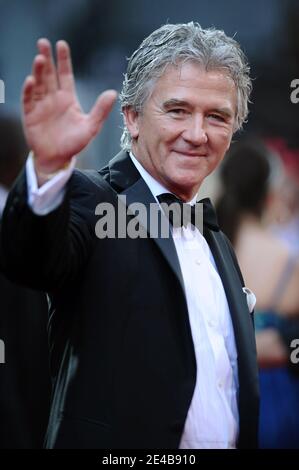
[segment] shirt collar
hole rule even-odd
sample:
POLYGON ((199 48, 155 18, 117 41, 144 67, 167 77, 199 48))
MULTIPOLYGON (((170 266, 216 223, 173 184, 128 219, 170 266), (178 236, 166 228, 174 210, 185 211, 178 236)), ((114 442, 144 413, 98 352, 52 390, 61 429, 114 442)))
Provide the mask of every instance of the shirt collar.
MULTIPOLYGON (((132 152, 129 152, 130 157, 135 166, 139 172, 141 176, 149 188, 151 192, 155 198, 157 202, 159 202, 157 198, 160 194, 167 193, 171 193, 168 189, 159 182, 148 173, 148 172, 135 157, 132 152)), ((197 195, 197 193, 188 203, 192 205, 196 204, 197 195)))

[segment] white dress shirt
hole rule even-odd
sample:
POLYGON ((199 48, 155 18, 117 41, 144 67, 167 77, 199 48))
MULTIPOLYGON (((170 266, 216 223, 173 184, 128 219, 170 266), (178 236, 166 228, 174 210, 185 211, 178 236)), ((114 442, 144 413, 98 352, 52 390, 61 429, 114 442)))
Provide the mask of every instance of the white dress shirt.
POLYGON ((40 187, 38 185, 34 167, 33 156, 31 151, 26 163, 26 171, 28 194, 28 203, 34 213, 38 215, 45 215, 56 209, 62 202, 65 192, 65 187, 67 182, 71 176, 77 159, 74 156, 69 165, 66 169, 60 171, 52 178, 40 187))
MULTIPOLYGON (((228 305, 222 282, 218 273, 213 256, 205 239, 198 230, 193 230, 189 224, 185 227, 172 229, 173 237, 179 260, 184 283, 191 329, 197 366, 197 376, 195 388, 180 444, 181 449, 235 448, 238 434, 239 421, 237 400, 238 384, 237 355, 234 334, 228 305)), ((43 215, 55 209, 60 204, 64 194, 64 187, 72 172, 72 168, 63 171, 38 189, 32 160, 29 156, 26 167, 28 187, 28 200, 33 212, 43 215)), ((131 159, 158 203, 157 196, 168 191, 145 170, 131 153, 131 159)))

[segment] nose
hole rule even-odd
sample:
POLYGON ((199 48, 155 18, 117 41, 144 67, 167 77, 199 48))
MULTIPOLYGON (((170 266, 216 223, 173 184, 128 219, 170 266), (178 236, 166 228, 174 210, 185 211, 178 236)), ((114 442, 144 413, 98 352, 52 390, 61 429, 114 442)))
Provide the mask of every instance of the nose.
POLYGON ((186 128, 183 134, 183 138, 187 141, 193 145, 198 146, 207 143, 208 139, 204 126, 203 117, 200 115, 195 115, 197 116, 192 116, 188 121, 186 128))

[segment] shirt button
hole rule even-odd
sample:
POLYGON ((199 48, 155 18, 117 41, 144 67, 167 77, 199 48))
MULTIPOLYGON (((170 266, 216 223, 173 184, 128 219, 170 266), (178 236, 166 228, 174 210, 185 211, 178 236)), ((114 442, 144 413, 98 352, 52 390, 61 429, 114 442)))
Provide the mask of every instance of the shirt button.
POLYGON ((222 382, 218 382, 218 386, 221 390, 223 386, 222 382))
POLYGON ((196 259, 196 261, 195 261, 197 265, 200 265, 201 264, 201 260, 200 259, 196 259))

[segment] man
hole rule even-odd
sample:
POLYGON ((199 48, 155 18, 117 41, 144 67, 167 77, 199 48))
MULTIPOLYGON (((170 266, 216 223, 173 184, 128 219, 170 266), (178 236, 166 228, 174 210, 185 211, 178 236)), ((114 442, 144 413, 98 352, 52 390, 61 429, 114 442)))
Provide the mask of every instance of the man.
MULTIPOLYGON (((101 172, 73 171, 74 158, 100 129, 116 97, 116 93, 110 90, 101 94, 89 115, 83 113, 76 98, 69 49, 64 41, 57 42, 57 69, 53 63, 50 44, 45 38, 38 42, 39 53, 34 60, 32 75, 26 78, 23 91, 24 129, 28 144, 33 151, 9 198, 4 217, 2 245, 6 273, 21 282, 47 291, 51 300, 50 322, 51 366, 54 390, 47 439, 47 447, 96 448, 216 448, 255 447, 258 409, 257 371, 252 320, 242 288, 243 282, 230 246, 219 229, 211 205, 205 200, 204 215, 204 236, 189 222, 183 227, 172 226, 169 237, 97 237, 95 229, 98 219, 95 214, 97 205, 106 202, 117 208, 119 196, 126 196, 126 205, 141 203, 147 208, 174 195, 181 202, 194 202, 203 179, 218 166, 230 144, 233 132, 240 127, 247 114, 247 102, 251 85, 244 57, 237 43, 220 31, 202 29, 197 23, 163 26, 146 38, 130 58, 121 96, 125 125, 121 151, 101 172)), ((133 219, 128 213, 127 222, 133 219)))

